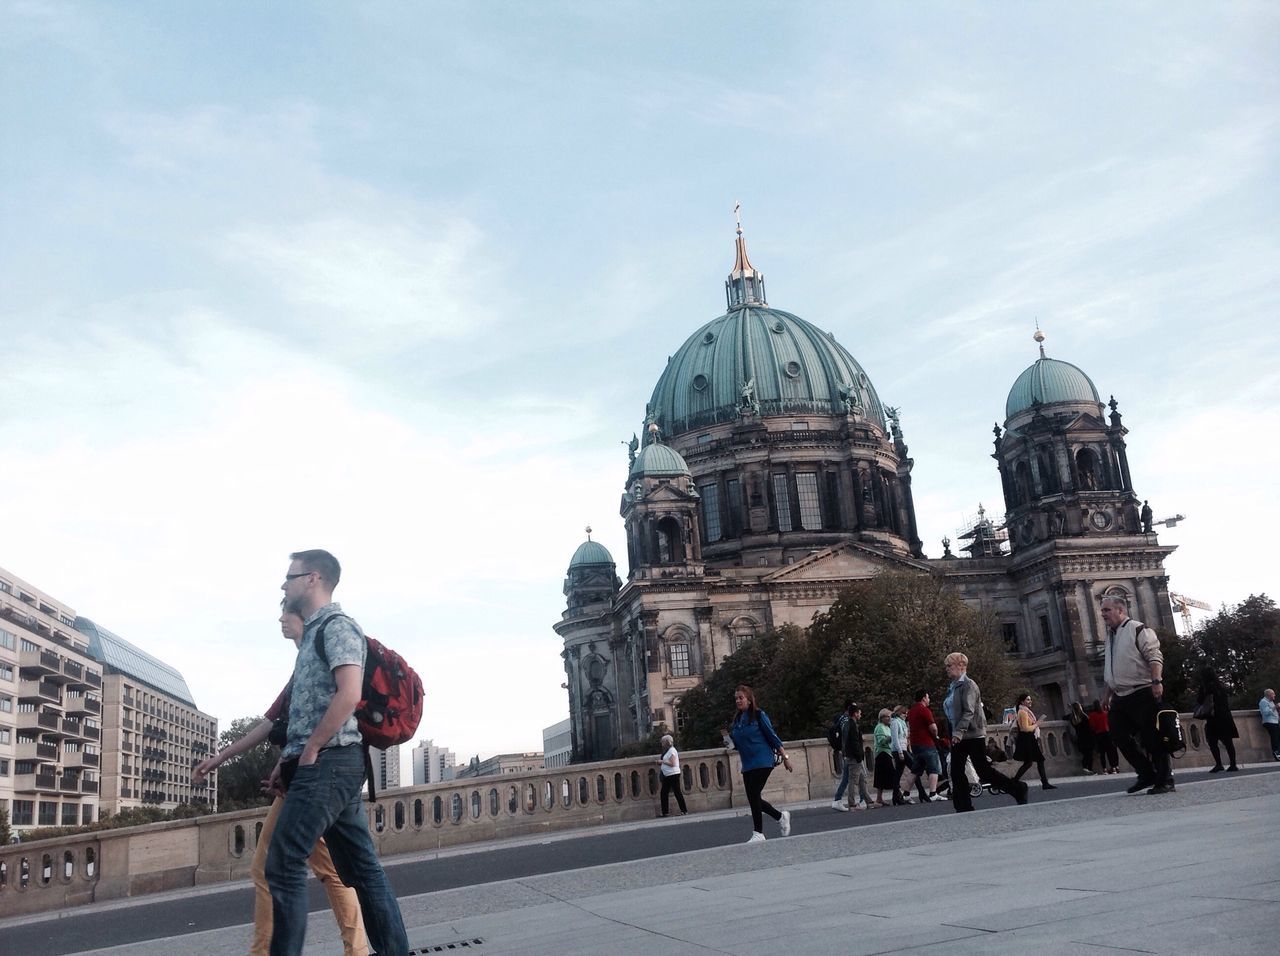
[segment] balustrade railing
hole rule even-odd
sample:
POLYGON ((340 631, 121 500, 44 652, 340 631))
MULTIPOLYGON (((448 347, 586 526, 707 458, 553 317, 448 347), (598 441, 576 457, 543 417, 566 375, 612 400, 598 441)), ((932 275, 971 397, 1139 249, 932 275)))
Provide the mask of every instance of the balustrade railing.
MULTIPOLYGON (((375 804, 364 803, 370 830, 380 854, 387 855, 620 822, 652 819, 659 811, 658 759, 656 755, 508 775, 470 778, 383 792, 375 804)), ((98 832, 0 848, 0 912, 15 915, 149 893, 157 890, 247 878, 266 808, 98 832)), ((690 812, 745 806, 737 754, 717 749, 682 753, 682 785, 690 812)), ((770 778, 765 797, 777 805, 832 797, 839 774, 838 762, 824 739, 788 743, 795 773, 775 772, 770 778)), ((1065 722, 1044 722, 1041 736, 1050 777, 1068 775, 1080 765, 1065 722)), ((1253 711, 1237 713, 1239 758, 1245 762, 1269 758, 1269 742, 1253 711)), ((1179 767, 1207 766, 1210 761, 1200 722, 1184 716, 1189 748, 1179 767)), ((159 802, 165 795, 161 791, 144 790, 145 802, 159 802)), ((992 725, 988 733, 1005 744, 1003 729, 992 725)))

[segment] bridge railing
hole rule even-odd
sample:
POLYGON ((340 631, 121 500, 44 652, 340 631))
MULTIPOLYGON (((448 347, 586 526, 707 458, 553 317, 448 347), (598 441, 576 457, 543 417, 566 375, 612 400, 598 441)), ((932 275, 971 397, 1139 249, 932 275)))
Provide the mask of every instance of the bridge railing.
MULTIPOLYGON (((660 779, 657 755, 394 789, 380 794, 376 803, 364 803, 375 845, 382 856, 428 852, 452 846, 654 818, 659 812, 660 779)), ((64 909, 93 902, 247 878, 266 813, 265 808, 89 833, 0 847, 0 916, 64 909)), ((682 752, 682 788, 690 813, 746 806, 737 752, 715 749, 682 752)), ((840 773, 839 762, 824 739, 788 742, 794 773, 778 768, 769 780, 764 797, 776 805, 831 798, 840 773)), ((1050 778, 1076 773, 1080 761, 1065 723, 1044 722, 1041 736, 1050 778)), ((1242 735, 1236 744, 1242 761, 1270 759, 1270 744, 1253 710, 1235 714, 1242 735)), ((1200 723, 1184 716, 1189 748, 1178 766, 1203 766, 1211 762, 1200 723)), ((999 727, 988 731, 1003 741, 999 727)))

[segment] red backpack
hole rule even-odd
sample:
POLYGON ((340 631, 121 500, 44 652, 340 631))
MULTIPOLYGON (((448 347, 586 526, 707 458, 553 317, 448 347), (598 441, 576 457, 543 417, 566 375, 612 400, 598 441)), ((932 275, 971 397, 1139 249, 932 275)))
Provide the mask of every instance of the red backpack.
MULTIPOLYGON (((376 799, 369 748, 383 750, 412 740, 421 720, 425 692, 420 677, 399 654, 366 635, 366 658, 364 667, 361 698, 355 709, 355 716, 365 750, 370 802, 376 799)), ((323 635, 329 622, 340 615, 336 614, 324 619, 316 633, 316 652, 324 663, 329 664, 323 635)))

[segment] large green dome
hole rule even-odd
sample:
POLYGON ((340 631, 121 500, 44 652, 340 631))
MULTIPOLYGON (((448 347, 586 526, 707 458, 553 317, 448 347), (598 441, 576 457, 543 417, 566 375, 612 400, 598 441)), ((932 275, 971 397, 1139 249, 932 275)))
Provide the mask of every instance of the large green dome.
POLYGON ((844 416, 852 410, 885 429, 884 409, 870 381, 854 357, 828 333, 790 313, 759 304, 736 307, 697 330, 671 357, 653 392, 649 412, 667 438, 738 417, 744 404, 758 403, 761 416, 794 415, 844 416))
POLYGON ((1021 373, 1012 386, 1006 402, 1006 422, 1022 411, 1030 409, 1035 402, 1046 404, 1063 402, 1100 404, 1100 398, 1095 386, 1087 374, 1071 363, 1049 358, 1043 356, 1021 373))

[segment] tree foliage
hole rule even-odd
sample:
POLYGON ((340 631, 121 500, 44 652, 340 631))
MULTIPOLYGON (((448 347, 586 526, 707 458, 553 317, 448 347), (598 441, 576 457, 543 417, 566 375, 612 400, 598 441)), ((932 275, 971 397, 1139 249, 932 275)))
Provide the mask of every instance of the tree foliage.
POLYGON ((864 716, 886 706, 911 702, 918 687, 929 691, 938 714, 948 686, 942 660, 950 651, 962 651, 970 657, 970 674, 982 689, 984 701, 995 716, 1012 703, 1020 680, 991 619, 967 606, 954 589, 936 576, 906 572, 887 572, 852 586, 825 613, 817 614, 808 629, 785 627, 751 641, 724 660, 719 669, 681 701, 686 717, 683 745, 690 747, 718 746, 721 728, 731 719, 733 689, 740 683, 751 685, 781 736, 790 740, 821 736, 848 696, 863 705, 864 716))
POLYGON ((1237 605, 1226 607, 1201 625, 1194 633, 1195 653, 1192 667, 1209 666, 1216 672, 1238 705, 1253 706, 1266 687, 1275 687, 1280 681, 1280 608, 1265 594, 1251 595, 1237 605))
POLYGON ((6 808, 0 806, 0 846, 4 846, 10 843, 12 837, 10 827, 8 812, 6 808))
MULTIPOLYGON (((269 775, 278 758, 278 752, 271 744, 264 742, 222 764, 218 770, 218 796, 219 806, 221 810, 242 809, 264 805, 270 802, 269 798, 261 793, 261 781, 269 775)), ((219 736, 219 745, 222 750, 237 742, 256 727, 264 718, 253 716, 235 719, 219 736)))

